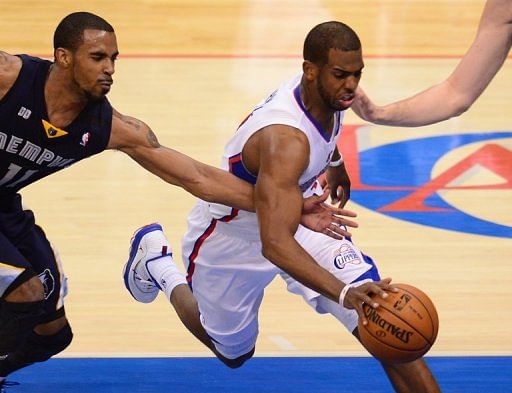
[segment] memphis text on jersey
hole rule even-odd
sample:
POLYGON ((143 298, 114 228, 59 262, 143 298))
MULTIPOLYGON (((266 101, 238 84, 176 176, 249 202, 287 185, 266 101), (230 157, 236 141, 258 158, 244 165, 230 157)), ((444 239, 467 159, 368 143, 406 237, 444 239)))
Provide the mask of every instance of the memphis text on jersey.
POLYGON ((10 153, 18 155, 26 159, 39 165, 44 165, 48 163, 46 166, 51 167, 56 167, 61 168, 69 165, 76 160, 74 158, 66 159, 54 153, 50 150, 46 148, 43 148, 27 140, 12 135, 10 136, 0 131, 0 149, 10 153))
MULTIPOLYGON (((41 147, 34 143, 19 137, 0 132, 0 150, 18 157, 18 160, 12 159, 13 161, 17 161, 21 158, 29 161, 42 167, 53 168, 52 172, 59 170, 72 164, 77 159, 73 158, 64 158, 49 149, 41 147)), ((26 185, 38 177, 36 174, 43 169, 26 169, 25 165, 20 166, 11 161, 7 168, 7 172, 3 174, 0 173, 0 186, 12 189, 26 185), (14 177, 18 177, 17 181, 14 177)), ((49 173, 47 168, 44 172, 49 173)))

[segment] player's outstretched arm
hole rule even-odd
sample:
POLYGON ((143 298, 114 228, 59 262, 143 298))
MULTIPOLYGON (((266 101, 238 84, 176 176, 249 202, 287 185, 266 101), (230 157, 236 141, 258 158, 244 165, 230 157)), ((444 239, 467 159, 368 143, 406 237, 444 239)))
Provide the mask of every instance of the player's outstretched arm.
MULTIPOLYGON (((248 183, 223 170, 204 164, 176 151, 160 145, 155 135, 148 126, 139 120, 114 111, 112 132, 108 148, 117 149, 126 153, 146 169, 171 184, 179 186, 196 196, 204 200, 223 204, 248 211, 254 212, 254 187, 248 183)), ((339 238, 350 233, 344 230, 340 225, 345 225, 349 227, 357 227, 357 223, 349 219, 357 216, 353 212, 328 206, 323 203, 325 199, 320 198, 309 198, 304 201, 304 210, 301 223, 312 230, 323 233, 334 238, 339 238)))
POLYGON ((461 114, 467 110, 482 93, 502 66, 510 50, 512 43, 512 0, 488 0, 483 11, 475 40, 454 71, 446 80, 410 98, 384 106, 376 106, 368 97, 362 89, 358 89, 356 101, 352 107, 357 114, 365 120, 379 124, 413 127, 426 125, 442 121, 461 114))
POLYGON ((19 57, 8 54, 4 52, 0 51, 0 98, 1 100, 13 85, 17 78, 22 65, 21 59, 19 57))
POLYGON ((183 188, 192 194, 204 200, 223 204, 248 211, 254 211, 253 194, 253 186, 220 169, 204 164, 176 151, 160 145, 155 135, 147 125, 133 117, 125 116, 115 111, 113 117, 112 132, 108 148, 122 150, 147 170, 169 183, 183 188))
POLYGON ((358 223, 349 218, 357 218, 357 213, 341 208, 330 205, 325 202, 330 194, 330 190, 327 186, 324 190, 323 195, 314 195, 303 200, 301 223, 304 226, 314 231, 322 233, 335 239, 342 239, 353 235, 347 228, 358 228, 358 223))

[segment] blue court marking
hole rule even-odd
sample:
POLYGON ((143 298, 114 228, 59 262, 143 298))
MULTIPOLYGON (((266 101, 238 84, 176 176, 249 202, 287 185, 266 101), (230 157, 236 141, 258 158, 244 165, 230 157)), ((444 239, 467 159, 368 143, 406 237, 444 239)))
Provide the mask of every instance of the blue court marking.
MULTIPOLYGON (((337 357, 312 357, 274 358, 257 357, 252 359, 241 368, 234 370, 229 369, 213 358, 91 358, 55 359, 26 368, 11 375, 9 380, 20 384, 5 388, 5 393, 153 393, 161 392, 184 393, 288 393, 335 393, 348 392, 389 393, 393 392, 381 367, 371 358, 337 357)), ((512 357, 432 357, 427 360, 444 393, 480 393, 484 392, 503 393, 512 392, 512 357)))
MULTIPOLYGON (((488 221, 474 216, 461 210, 445 201, 437 191, 433 193, 423 201, 425 207, 447 209, 443 211, 425 211, 416 209, 400 211, 383 211, 379 209, 404 198, 424 186, 432 180, 432 168, 448 153, 464 146, 475 143, 493 144, 495 140, 512 138, 512 132, 506 131, 463 134, 454 134, 406 140, 378 146, 359 152, 359 162, 362 183, 367 185, 376 186, 376 189, 352 189, 351 194, 352 201, 374 211, 394 218, 437 228, 467 233, 508 238, 512 238, 512 227, 495 222, 488 221), (410 189, 406 190, 392 189, 394 187, 405 187, 410 189)), ((510 161, 511 152, 498 156, 489 155, 480 159, 501 167, 510 161)), ((456 166, 460 162, 454 162, 451 167, 456 166)), ((444 185, 439 188, 444 189, 444 185)))

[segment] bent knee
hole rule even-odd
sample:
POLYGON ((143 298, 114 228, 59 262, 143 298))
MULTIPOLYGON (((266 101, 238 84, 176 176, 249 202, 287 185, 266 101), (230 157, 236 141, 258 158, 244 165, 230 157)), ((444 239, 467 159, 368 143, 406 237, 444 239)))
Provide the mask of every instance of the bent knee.
POLYGON ((73 338, 73 334, 70 326, 67 322, 59 331, 51 335, 39 335, 34 332, 25 344, 25 346, 33 356, 33 360, 37 362, 42 362, 63 351, 71 344, 73 338))
POLYGON ((10 302, 0 299, 0 353, 7 353, 13 350, 22 342, 26 335, 33 331, 33 330, 44 314, 44 301, 24 302, 10 302))
POLYGON ((34 329, 35 332, 40 335, 52 335, 57 333, 63 328, 67 325, 70 325, 65 315, 61 317, 38 325, 34 329))
POLYGON ((63 351, 65 349, 70 345, 72 341, 74 336, 70 325, 66 321, 66 323, 57 333, 52 336, 47 336, 45 342, 46 346, 50 349, 52 356, 58 353, 63 351))

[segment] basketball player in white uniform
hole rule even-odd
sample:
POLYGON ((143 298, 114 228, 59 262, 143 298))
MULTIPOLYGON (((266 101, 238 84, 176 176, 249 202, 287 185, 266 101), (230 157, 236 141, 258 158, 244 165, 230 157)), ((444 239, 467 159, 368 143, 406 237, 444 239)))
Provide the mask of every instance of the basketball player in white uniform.
MULTIPOLYGON (((143 227, 135 233, 124 275, 126 287, 135 299, 144 302, 151 302, 160 290, 164 291, 187 328, 230 367, 238 367, 253 355, 258 333, 258 312, 265 288, 278 273, 286 281, 289 291, 299 295, 319 313, 330 313, 357 336, 358 317, 366 321, 362 311, 362 302, 379 307, 368 295, 375 294, 386 297, 386 291, 393 290, 389 279, 381 280, 374 262, 354 246, 349 239, 336 240, 299 225, 303 197, 322 192, 317 179, 327 169, 340 172, 340 178, 346 176, 336 144, 340 134, 344 111, 350 107, 361 75, 363 64, 360 40, 351 28, 339 22, 328 22, 316 26, 307 36, 304 47, 303 73, 284 84, 253 110, 227 144, 222 164, 223 168, 255 186, 255 214, 199 200, 188 219, 189 228, 183 240, 183 255, 187 269, 186 279, 172 262, 169 244, 158 224, 143 227)), ((420 359, 412 363, 384 366, 396 390, 402 392, 438 392, 439 388, 424 361, 420 359)))

